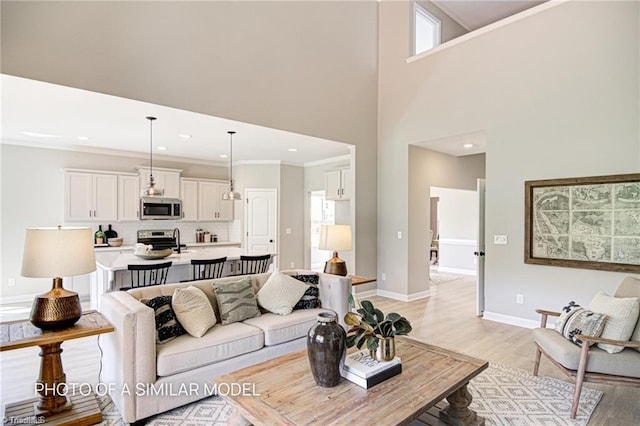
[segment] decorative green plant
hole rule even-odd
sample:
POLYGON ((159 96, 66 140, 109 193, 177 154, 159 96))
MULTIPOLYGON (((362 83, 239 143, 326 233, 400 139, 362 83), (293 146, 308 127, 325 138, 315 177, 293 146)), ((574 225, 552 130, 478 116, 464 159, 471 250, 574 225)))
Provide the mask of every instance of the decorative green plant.
POLYGON ((347 347, 357 346, 360 350, 366 341, 368 350, 376 351, 379 343, 379 339, 399 335, 407 335, 412 329, 410 322, 404 317, 396 313, 389 313, 386 317, 382 311, 376 308, 370 301, 365 300, 361 302, 361 308, 357 309, 357 313, 350 312, 345 315, 344 320, 347 325, 354 327, 351 331, 356 331, 347 337, 347 347))

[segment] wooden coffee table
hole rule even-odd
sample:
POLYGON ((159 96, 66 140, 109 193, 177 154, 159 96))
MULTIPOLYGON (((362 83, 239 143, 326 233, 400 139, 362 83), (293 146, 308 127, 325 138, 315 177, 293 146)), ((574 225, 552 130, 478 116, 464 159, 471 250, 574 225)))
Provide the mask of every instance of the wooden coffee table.
POLYGON ((402 373, 366 390, 344 379, 335 388, 323 388, 315 384, 310 368, 306 350, 289 354, 218 377, 214 383, 239 383, 247 389, 255 389, 255 396, 246 391, 243 395, 222 395, 234 408, 231 424, 288 425, 321 424, 326 425, 346 425, 351 423, 384 424, 407 424, 446 397, 449 404, 440 411, 439 416, 442 421, 456 425, 484 425, 484 420, 469 408, 472 398, 467 389, 468 382, 489 366, 488 362, 408 338, 396 337, 396 352, 402 359, 402 373))

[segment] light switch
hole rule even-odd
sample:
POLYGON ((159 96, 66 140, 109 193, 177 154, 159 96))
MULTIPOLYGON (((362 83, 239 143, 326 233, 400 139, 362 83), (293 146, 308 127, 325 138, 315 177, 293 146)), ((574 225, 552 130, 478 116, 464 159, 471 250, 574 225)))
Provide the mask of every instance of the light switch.
POLYGON ((286 234, 290 234, 292 233, 292 229, 290 228, 286 228, 285 231, 286 234))
POLYGON ((507 245, 508 239, 506 235, 494 235, 494 244, 497 245, 507 245))
POLYGON ((398 239, 402 239, 402 232, 400 231, 397 232, 397 237, 398 239))

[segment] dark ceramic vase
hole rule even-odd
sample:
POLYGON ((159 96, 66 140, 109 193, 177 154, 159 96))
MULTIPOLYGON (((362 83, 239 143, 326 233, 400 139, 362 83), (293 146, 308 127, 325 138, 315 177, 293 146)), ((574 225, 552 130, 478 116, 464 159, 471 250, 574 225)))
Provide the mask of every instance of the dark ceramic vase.
POLYGON ((331 312, 322 312, 317 316, 318 322, 310 328, 307 337, 307 350, 312 373, 317 384, 322 387, 333 387, 339 384, 341 377, 340 372, 344 361, 346 350, 346 333, 342 326, 338 325, 336 313, 331 312))

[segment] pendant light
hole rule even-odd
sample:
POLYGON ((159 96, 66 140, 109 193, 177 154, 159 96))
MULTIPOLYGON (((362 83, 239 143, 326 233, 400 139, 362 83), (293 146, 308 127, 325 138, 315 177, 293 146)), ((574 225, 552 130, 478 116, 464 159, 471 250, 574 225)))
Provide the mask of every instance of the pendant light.
POLYGON ((229 160, 230 158, 229 165, 229 190, 224 192, 222 195, 222 199, 231 201, 240 200, 241 196, 239 192, 234 191, 234 188, 232 176, 232 161, 233 163, 232 154, 232 141, 233 135, 237 132, 233 131, 226 132, 230 135, 230 151, 229 160))
POLYGON ((150 123, 150 174, 148 183, 148 187, 142 189, 141 196, 147 196, 151 197, 164 195, 164 189, 156 187, 153 175, 153 121, 156 120, 156 117, 149 116, 145 118, 148 119, 150 123))

